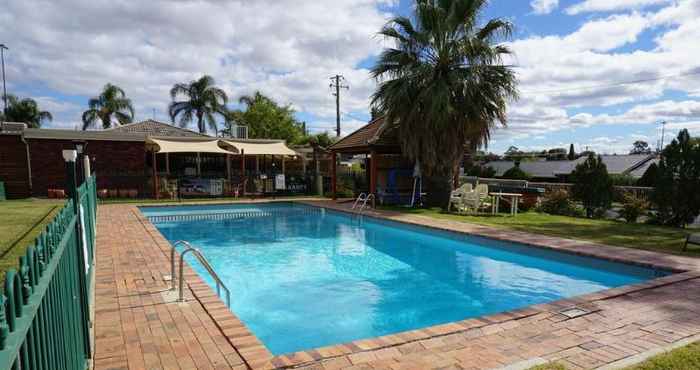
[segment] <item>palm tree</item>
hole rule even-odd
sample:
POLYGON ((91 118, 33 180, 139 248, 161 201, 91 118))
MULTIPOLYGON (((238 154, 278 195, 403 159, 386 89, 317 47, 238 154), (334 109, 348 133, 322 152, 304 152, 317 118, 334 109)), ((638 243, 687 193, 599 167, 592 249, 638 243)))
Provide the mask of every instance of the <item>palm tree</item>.
POLYGON ((7 108, 4 115, 0 113, 0 121, 5 121, 26 123, 29 128, 37 128, 41 127, 42 123, 46 121, 51 121, 53 118, 50 112, 41 110, 34 99, 28 98, 20 99, 13 95, 7 94, 7 108))
POLYGON ((134 115, 134 110, 130 99, 127 98, 124 90, 115 85, 109 83, 104 86, 102 91, 99 96, 91 98, 88 103, 89 109, 82 114, 83 130, 94 127, 98 120, 102 123, 102 128, 107 129, 115 125, 124 125, 132 122, 134 115))
POLYGON ((379 33, 387 39, 395 42, 395 47, 383 51, 370 73, 380 83, 372 97, 372 106, 384 113, 386 124, 396 126, 403 153, 410 159, 419 163, 430 191, 428 204, 447 207, 453 176, 466 149, 473 150, 488 143, 491 133, 498 123, 505 125, 507 102, 517 98, 516 77, 511 68, 503 64, 503 58, 511 54, 510 50, 499 42, 510 37, 513 25, 501 19, 493 19, 482 25, 478 25, 488 0, 418 0, 413 19, 397 16, 387 23, 379 33))
POLYGON ((216 114, 226 117, 227 110, 226 105, 228 99, 226 93, 221 89, 216 87, 214 79, 210 76, 204 75, 200 79, 192 81, 188 84, 180 83, 174 85, 170 92, 171 97, 173 101, 169 106, 169 113, 173 123, 179 115, 179 125, 184 128, 191 123, 195 116, 197 120, 197 127, 200 133, 206 133, 206 128, 205 123, 216 132, 217 126, 215 119, 216 114), (186 99, 178 102, 176 98, 181 95, 186 99))

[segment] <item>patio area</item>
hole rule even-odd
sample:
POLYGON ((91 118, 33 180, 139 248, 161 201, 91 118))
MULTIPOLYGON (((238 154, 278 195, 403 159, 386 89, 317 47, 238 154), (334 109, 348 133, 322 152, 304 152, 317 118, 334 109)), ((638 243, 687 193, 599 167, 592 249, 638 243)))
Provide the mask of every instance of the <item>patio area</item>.
MULTIPOLYGON (((587 369, 599 367, 695 338, 700 339, 700 259, 622 248, 601 248, 592 243, 505 230, 453 221, 385 211, 367 211, 366 215, 535 245, 603 258, 655 266, 684 272, 647 282, 498 314, 401 333, 274 357, 225 306, 208 286, 191 270, 187 270, 187 302, 178 304, 167 292, 171 283, 163 278, 170 274, 169 243, 140 213, 135 205, 102 205, 99 210, 97 230, 95 305, 95 369, 243 369, 282 368, 335 369, 422 369, 430 368, 491 369, 515 364, 523 368, 550 360, 558 360, 570 369, 587 369), (572 307, 586 308, 590 313, 573 318, 560 314, 560 310, 572 307)), ((311 204, 347 211, 350 205, 326 201, 306 201, 311 204)))

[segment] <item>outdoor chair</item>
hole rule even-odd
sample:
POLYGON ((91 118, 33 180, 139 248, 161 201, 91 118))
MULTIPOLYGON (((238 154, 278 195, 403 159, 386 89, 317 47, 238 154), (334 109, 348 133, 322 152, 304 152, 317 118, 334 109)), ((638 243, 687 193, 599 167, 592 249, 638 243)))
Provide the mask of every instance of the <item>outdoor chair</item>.
POLYGON ((450 198, 450 203, 448 209, 451 210, 455 207, 459 212, 464 206, 464 195, 472 192, 472 185, 467 183, 452 192, 450 198))
POLYGON ((700 245, 700 234, 692 234, 692 233, 687 235, 686 241, 684 247, 683 246, 683 251, 687 251, 688 246, 689 244, 700 245))

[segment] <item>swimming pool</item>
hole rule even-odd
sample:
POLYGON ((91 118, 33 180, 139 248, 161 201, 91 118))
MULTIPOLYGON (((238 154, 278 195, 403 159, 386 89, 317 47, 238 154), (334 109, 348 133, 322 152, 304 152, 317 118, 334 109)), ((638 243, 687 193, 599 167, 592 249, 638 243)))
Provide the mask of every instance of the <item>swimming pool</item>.
MULTIPOLYGON (((252 205, 141 207, 142 211, 169 241, 186 240, 200 249, 231 291, 231 309, 265 345, 275 355, 368 338, 491 314, 642 281, 659 276, 660 271, 494 240, 365 217, 361 218, 319 208, 291 203, 272 203, 252 205)), ((208 284, 214 283, 197 262, 188 261, 208 284)))

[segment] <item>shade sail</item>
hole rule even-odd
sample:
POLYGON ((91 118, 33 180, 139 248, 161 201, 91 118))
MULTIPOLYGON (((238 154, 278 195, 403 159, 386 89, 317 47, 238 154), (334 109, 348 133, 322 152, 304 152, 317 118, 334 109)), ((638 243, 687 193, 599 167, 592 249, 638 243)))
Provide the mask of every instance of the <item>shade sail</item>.
POLYGON ((298 153, 287 147, 283 141, 244 140, 246 141, 240 140, 226 139, 221 141, 235 148, 239 153, 242 152, 246 155, 277 155, 296 156, 298 153))
POLYGON ((146 143, 150 151, 151 150, 160 153, 206 153, 235 154, 239 153, 237 149, 225 143, 221 143, 221 140, 215 139, 205 140, 169 139, 154 138, 150 137, 146 139, 146 143), (226 148, 225 150, 222 146, 226 148))

